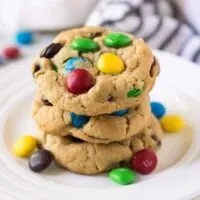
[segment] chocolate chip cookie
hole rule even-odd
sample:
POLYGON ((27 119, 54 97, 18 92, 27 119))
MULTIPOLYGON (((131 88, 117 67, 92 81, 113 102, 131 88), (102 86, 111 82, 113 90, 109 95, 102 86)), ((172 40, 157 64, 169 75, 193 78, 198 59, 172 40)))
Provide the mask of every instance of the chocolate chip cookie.
POLYGON ((41 92, 49 103, 58 107, 63 110, 75 113, 79 115, 94 116, 108 113, 112 113, 117 111, 134 107, 140 103, 152 88, 158 75, 160 70, 158 61, 153 55, 151 50, 142 39, 138 39, 130 34, 114 32, 100 27, 84 27, 65 31, 59 34, 52 43, 42 51, 33 65, 32 71, 41 92))
POLYGON ((104 144, 116 141, 119 141, 127 139, 139 133, 144 127, 148 122, 151 116, 151 111, 149 103, 149 98, 150 97, 146 96, 141 104, 133 108, 121 110, 113 113, 90 117, 82 115, 77 115, 73 113, 60 109, 58 106, 54 106, 47 101, 42 95, 38 93, 34 102, 33 109, 33 116, 39 129, 48 134, 64 136, 70 135, 88 142, 93 143, 104 143, 104 144))
POLYGON ((156 151, 161 146, 162 131, 159 124, 157 120, 152 116, 150 125, 144 128, 138 135, 134 136, 128 140, 120 142, 115 142, 108 144, 95 144, 89 143, 72 136, 66 136, 64 137, 47 134, 41 133, 41 142, 44 148, 50 151, 54 156, 56 161, 62 166, 74 172, 82 174, 96 174, 107 171, 117 166, 123 162, 130 162, 133 154, 142 149, 147 148, 151 148, 156 151))

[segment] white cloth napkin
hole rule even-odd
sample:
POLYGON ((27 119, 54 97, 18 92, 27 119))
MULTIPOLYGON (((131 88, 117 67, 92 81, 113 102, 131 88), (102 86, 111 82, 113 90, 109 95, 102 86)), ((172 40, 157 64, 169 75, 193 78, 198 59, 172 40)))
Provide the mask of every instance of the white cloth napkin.
MULTIPOLYGON (((200 63, 200 37, 197 31, 189 22, 189 18, 184 16, 185 10, 187 10, 187 17, 188 15, 192 18, 192 13, 187 9, 186 5, 192 5, 191 1, 198 1, 196 0, 185 0, 179 1, 179 7, 174 1, 168 0, 101 0, 90 15, 86 23, 88 25, 98 25, 108 27, 118 31, 126 31, 134 34, 145 39, 152 47, 167 51, 175 54, 180 55, 193 61, 200 63)), ((198 22, 199 18, 195 18, 198 22)), ((200 7, 200 1, 198 0, 199 5, 200 7)), ((196 11, 198 11, 199 6, 196 11)))
POLYGON ((86 21, 86 25, 99 25, 108 27, 117 30, 130 32, 144 38, 152 47, 165 50, 185 57, 192 60, 192 61, 200 63, 200 25, 199 14, 200 0, 99 0, 41 0, 28 1, 26 0, 0 0, 0 35, 5 32, 8 36, 8 30, 12 32, 22 29, 37 30, 52 30, 65 29, 71 27, 82 25, 86 21))

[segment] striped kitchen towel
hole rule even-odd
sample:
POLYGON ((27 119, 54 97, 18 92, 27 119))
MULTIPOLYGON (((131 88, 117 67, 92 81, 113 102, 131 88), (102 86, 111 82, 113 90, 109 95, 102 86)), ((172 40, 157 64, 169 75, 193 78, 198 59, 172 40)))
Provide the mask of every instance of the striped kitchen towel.
POLYGON ((194 28, 188 23, 180 9, 174 1, 170 0, 101 0, 94 9, 86 21, 86 25, 98 25, 106 27, 111 28, 117 31, 122 31, 129 32, 143 38, 148 42, 151 47, 163 50, 182 56, 191 60, 194 62, 200 63, 200 36, 194 28))

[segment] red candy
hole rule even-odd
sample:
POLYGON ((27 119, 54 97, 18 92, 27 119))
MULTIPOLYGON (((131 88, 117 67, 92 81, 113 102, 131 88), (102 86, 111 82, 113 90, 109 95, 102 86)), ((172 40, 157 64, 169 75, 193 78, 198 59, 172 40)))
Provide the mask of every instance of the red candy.
POLYGON ((12 46, 14 47, 9 47, 4 49, 3 52, 3 56, 6 58, 11 59, 15 59, 19 57, 20 55, 20 50, 16 47, 12 46))
POLYGON ((155 153, 150 149, 144 149, 136 153, 132 160, 132 169, 133 169, 139 173, 144 174, 148 174, 150 173, 156 168, 157 164, 157 157, 155 153))
POLYGON ((87 70, 80 68, 78 68, 69 73, 66 79, 66 85, 69 91, 74 94, 79 94, 86 93, 92 86, 92 80, 93 80, 91 75, 87 70))

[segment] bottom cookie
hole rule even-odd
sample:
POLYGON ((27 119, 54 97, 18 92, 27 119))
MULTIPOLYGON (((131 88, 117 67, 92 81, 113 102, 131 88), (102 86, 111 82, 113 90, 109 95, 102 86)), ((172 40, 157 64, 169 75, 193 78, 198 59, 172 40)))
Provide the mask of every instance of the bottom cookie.
POLYGON ((116 142, 108 144, 95 144, 89 143, 71 136, 62 137, 58 136, 41 133, 42 135, 41 142, 44 148, 50 151, 54 156, 56 161, 62 166, 74 172, 82 174, 96 174, 107 171, 118 166, 122 162, 128 162, 132 159, 133 154, 142 149, 146 148, 150 148, 154 150, 158 150, 161 145, 162 131, 159 124, 157 120, 152 115, 151 124, 145 128, 137 135, 128 140, 121 142, 116 142))

